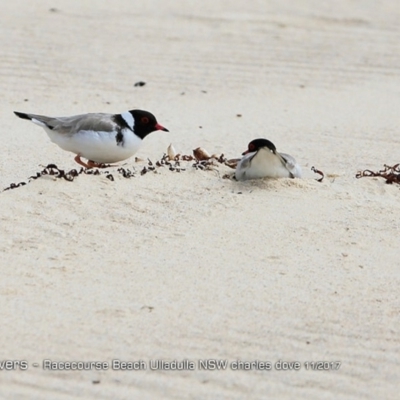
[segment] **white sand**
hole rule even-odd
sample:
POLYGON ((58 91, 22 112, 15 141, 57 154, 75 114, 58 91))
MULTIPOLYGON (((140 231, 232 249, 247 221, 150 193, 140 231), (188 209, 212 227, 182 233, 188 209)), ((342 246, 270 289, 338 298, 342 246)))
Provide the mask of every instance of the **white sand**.
POLYGON ((222 166, 219 172, 189 170, 180 174, 166 170, 127 180, 116 174, 114 183, 101 176, 79 176, 73 183, 44 177, 21 188, 0 193, 1 309, 0 360, 28 360, 29 370, 0 371, 0 397, 6 399, 207 399, 398 399, 400 386, 399 217, 400 188, 376 178, 355 179, 356 171, 399 162, 400 29, 398 1, 257 1, 235 2, 206 0, 196 7, 191 2, 137 1, 13 1, 3 3, 0 30, 1 149, 0 187, 23 180, 41 169, 38 164, 55 163, 65 169, 76 168, 73 157, 52 144, 43 130, 12 115, 13 110, 54 115, 70 115, 92 111, 119 112, 136 107, 152 111, 171 133, 157 132, 147 138, 137 156, 158 160, 171 141, 179 152, 190 153, 196 146, 237 158, 252 138, 265 137, 273 141, 279 150, 294 155, 305 171, 305 180, 237 182, 220 178, 228 169, 222 166), (43 371, 43 359, 59 361, 164 360, 225 360, 300 361, 301 371, 202 371, 126 371, 43 371), (306 371, 304 361, 341 361, 338 371, 306 371), (310 168, 313 164, 330 176, 322 183, 316 182, 310 168), (148 83, 143 87, 132 87, 139 79, 148 83))

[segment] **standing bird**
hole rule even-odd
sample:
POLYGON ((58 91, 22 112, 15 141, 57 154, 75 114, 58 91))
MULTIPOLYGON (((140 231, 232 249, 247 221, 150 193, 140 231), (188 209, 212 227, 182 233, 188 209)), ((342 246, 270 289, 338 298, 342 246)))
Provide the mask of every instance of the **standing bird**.
POLYGON ((241 155, 245 156, 238 163, 235 174, 236 179, 240 181, 250 179, 254 179, 267 177, 272 178, 301 178, 301 168, 292 156, 277 152, 275 145, 267 139, 255 139, 248 144, 248 150, 241 155))
POLYGON ((144 138, 153 131, 160 130, 168 132, 168 130, 159 124, 152 113, 142 110, 132 110, 118 114, 92 113, 66 117, 52 117, 18 112, 14 112, 19 118, 30 120, 34 123, 44 128, 51 140, 64 150, 69 151, 76 154, 75 161, 86 168, 103 167, 105 163, 112 163, 122 161, 129 158, 137 152, 144 138), (81 157, 87 158, 88 162, 82 162, 81 157))

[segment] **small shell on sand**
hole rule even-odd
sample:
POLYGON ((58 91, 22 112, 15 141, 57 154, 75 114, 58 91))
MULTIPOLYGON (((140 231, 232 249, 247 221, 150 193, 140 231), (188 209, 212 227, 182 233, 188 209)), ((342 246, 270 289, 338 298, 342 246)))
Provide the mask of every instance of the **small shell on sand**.
POLYGON ((171 142, 171 144, 168 146, 167 150, 167 154, 170 161, 174 160, 176 155, 177 155, 176 151, 174 147, 171 142))
POLYGON ((211 158, 211 156, 208 152, 208 151, 203 148, 199 147, 195 149, 194 148, 193 153, 194 157, 199 161, 207 160, 211 158))

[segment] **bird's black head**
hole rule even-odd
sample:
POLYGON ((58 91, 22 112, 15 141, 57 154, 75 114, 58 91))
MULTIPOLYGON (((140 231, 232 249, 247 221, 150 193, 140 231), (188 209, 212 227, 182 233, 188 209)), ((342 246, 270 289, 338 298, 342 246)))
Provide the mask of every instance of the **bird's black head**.
POLYGON ((250 153, 255 152, 264 147, 266 147, 270 150, 275 153, 276 152, 276 148, 274 144, 270 141, 266 139, 260 138, 261 139, 256 139, 251 141, 248 145, 248 150, 247 150, 241 155, 244 155, 250 153))
POLYGON ((169 132, 169 131, 158 123, 154 115, 148 111, 140 110, 131 110, 130 113, 134 119, 134 123, 133 130, 137 136, 138 136, 142 139, 152 132, 158 130, 169 132))

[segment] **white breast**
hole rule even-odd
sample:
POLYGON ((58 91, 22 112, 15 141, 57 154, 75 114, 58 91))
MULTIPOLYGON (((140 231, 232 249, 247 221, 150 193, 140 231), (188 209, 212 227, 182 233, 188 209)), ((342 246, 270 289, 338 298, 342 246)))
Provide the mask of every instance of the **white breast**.
MULTIPOLYGON (((295 163, 296 167, 291 166, 290 171, 284 161, 278 156, 269 150, 262 148, 255 154, 254 152, 245 155, 238 164, 235 174, 237 180, 242 180, 263 178, 267 177, 272 178, 288 178, 293 176, 300 177, 301 173, 300 167, 295 163), (298 172, 294 173, 295 169, 299 168, 298 172)), ((293 161, 295 160, 291 157, 293 161)))
POLYGON ((100 163, 110 163, 122 161, 134 155, 138 150, 143 141, 130 130, 126 128, 122 130, 123 136, 123 142, 117 143, 116 136, 118 132, 92 131, 80 131, 73 134, 62 134, 49 129, 45 129, 51 140, 64 150, 71 152, 92 161, 100 163))

